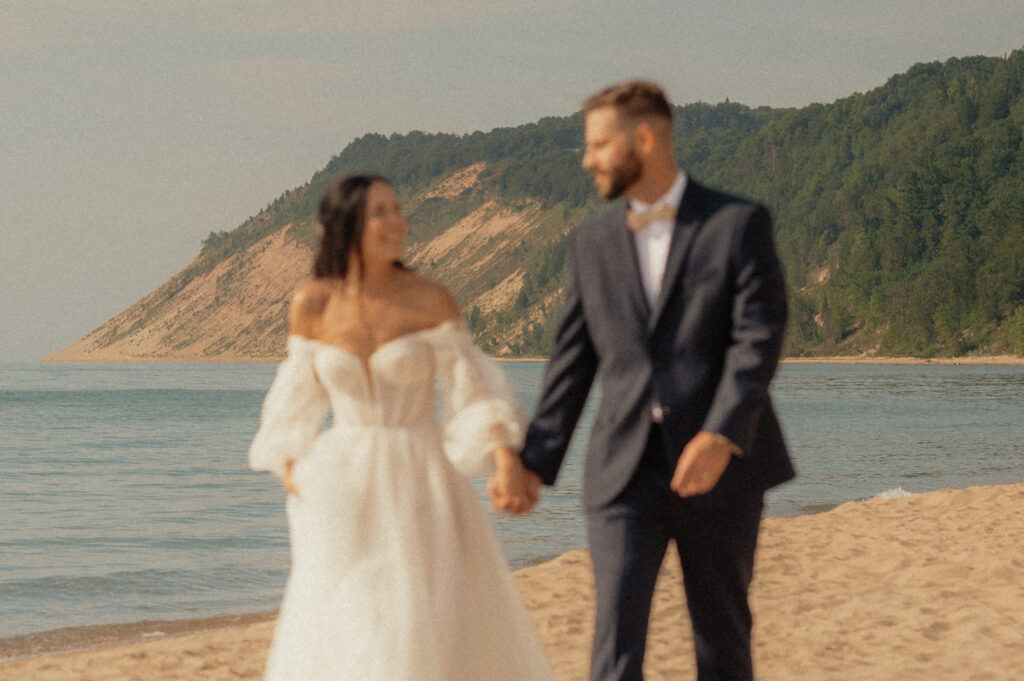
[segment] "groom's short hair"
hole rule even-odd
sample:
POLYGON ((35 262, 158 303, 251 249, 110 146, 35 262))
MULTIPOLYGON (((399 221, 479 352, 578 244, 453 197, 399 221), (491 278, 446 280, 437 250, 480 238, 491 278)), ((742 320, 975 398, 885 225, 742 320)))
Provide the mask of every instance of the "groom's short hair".
POLYGON ((651 81, 641 80, 628 80, 610 86, 594 94, 584 101, 583 110, 585 114, 602 107, 613 107, 624 118, 635 120, 656 117, 672 121, 672 110, 665 94, 661 87, 651 81))

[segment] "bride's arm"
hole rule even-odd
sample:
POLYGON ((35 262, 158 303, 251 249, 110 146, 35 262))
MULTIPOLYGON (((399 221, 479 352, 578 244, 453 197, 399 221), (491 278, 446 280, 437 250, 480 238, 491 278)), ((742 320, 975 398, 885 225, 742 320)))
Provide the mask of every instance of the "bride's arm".
POLYGON ((301 308, 298 292, 289 311, 289 329, 301 332, 288 335, 288 356, 279 364, 273 381, 265 397, 260 417, 260 426, 249 448, 249 464, 255 470, 270 471, 284 480, 286 475, 291 476, 291 470, 295 460, 305 455, 318 432, 322 429, 328 406, 327 395, 319 381, 313 366, 312 344, 307 340, 310 336, 303 334, 293 323, 296 309, 301 308))
MULTIPOLYGON (((320 281, 312 280, 299 285, 293 293, 288 310, 288 329, 289 335, 297 335, 308 338, 315 338, 330 293, 325 289, 320 281)), ((286 493, 299 496, 299 492, 294 480, 293 471, 295 459, 287 459, 284 463, 284 468, 281 478, 281 483, 286 493)))

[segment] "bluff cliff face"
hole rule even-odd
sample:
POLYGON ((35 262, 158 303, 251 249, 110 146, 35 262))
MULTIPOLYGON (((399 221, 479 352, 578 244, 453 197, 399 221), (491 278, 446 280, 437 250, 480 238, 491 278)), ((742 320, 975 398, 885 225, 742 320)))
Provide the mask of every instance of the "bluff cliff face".
MULTIPOLYGON (((270 360, 282 357, 285 349, 287 304, 290 292, 311 270, 316 231, 311 216, 302 221, 284 224, 248 244, 214 258, 206 249, 176 275, 88 335, 44 359, 59 362, 122 361, 203 361, 270 360)), ((552 215, 535 202, 521 202, 513 207, 474 192, 483 163, 461 169, 405 200, 411 223, 407 265, 450 286, 481 334, 489 328, 488 349, 498 355, 511 355, 520 337, 558 303, 560 291, 557 287, 538 300, 514 324, 487 324, 497 313, 513 306, 524 286, 524 263, 515 254, 562 237, 571 224, 551 220, 552 215)))

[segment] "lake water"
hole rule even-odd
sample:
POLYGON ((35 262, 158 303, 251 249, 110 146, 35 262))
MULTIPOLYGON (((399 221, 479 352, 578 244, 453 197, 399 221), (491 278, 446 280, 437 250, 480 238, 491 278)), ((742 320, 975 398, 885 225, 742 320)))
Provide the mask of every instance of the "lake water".
MULTIPOLYGON (((144 364, 48 365, 0 363, 0 638, 64 627, 273 611, 278 605, 289 565, 282 490, 268 475, 249 472, 245 457, 274 364, 144 364)), ((765 512, 771 516, 821 512, 845 501, 880 495, 1024 480, 1024 367, 831 365, 789 364, 782 366, 772 391, 799 473, 797 480, 770 492, 765 512)), ((556 488, 546 490, 541 506, 525 520, 492 516, 513 568, 535 563, 585 544, 580 498, 582 448, 594 409, 589 406, 556 488)), ((534 404, 544 367, 543 363, 505 363, 504 367, 526 405, 534 404)), ((484 504, 483 481, 476 481, 484 504)))

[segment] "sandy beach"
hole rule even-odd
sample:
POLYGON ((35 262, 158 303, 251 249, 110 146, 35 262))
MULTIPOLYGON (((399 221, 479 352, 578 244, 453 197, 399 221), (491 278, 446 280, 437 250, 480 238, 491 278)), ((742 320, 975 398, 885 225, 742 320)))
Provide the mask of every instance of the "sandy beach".
MULTIPOLYGON (((943 490, 914 496, 846 503, 826 513, 789 518, 768 518, 763 522, 752 599, 755 616, 755 667, 761 681, 809 680, 942 681, 1009 680, 1024 677, 1024 483, 943 490)), ((259 679, 273 627, 272 614, 242 618, 222 618, 195 624, 131 629, 128 642, 98 641, 94 649, 15 660, 0 665, 0 681, 142 681, 259 679)), ((516 580, 550 656, 559 681, 586 679, 593 604, 588 553, 573 550, 550 562, 517 571, 516 580)), ((675 559, 670 552, 655 597, 645 676, 652 681, 694 679, 692 646, 675 559)))

